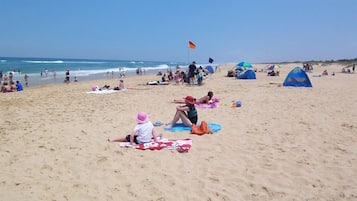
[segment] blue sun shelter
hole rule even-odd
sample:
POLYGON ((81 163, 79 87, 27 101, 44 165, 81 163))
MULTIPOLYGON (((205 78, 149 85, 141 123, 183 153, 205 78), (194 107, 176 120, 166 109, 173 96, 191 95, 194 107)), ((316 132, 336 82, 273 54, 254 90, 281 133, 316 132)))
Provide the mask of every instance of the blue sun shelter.
POLYGON ((238 72, 237 76, 237 79, 256 79, 256 75, 254 71, 250 69, 248 70, 247 70, 244 72, 240 74, 238 72))
POLYGON ((305 71, 301 68, 300 67, 296 67, 292 70, 291 70, 285 79, 284 83, 283 84, 284 87, 290 86, 295 87, 312 87, 312 85, 308 76, 305 71))
POLYGON ((213 67, 209 65, 210 66, 206 66, 205 69, 207 71, 212 74, 214 73, 214 71, 213 67))
POLYGON ((236 65, 238 67, 251 68, 254 66, 250 63, 245 61, 243 61, 241 62, 236 65))

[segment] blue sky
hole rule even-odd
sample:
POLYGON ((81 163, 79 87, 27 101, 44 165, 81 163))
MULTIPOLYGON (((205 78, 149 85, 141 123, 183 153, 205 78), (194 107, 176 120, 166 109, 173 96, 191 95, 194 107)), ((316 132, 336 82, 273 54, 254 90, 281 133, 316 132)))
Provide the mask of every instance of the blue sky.
POLYGON ((357 0, 199 0, 98 0, 0 0, 0 57, 34 57, 108 59, 165 61, 181 61, 186 62, 193 60, 206 63, 209 57, 214 58, 216 62, 233 62, 245 60, 253 62, 293 61, 314 60, 347 59, 357 58, 357 0), (188 48, 188 40, 193 41, 198 47, 193 50, 188 48))

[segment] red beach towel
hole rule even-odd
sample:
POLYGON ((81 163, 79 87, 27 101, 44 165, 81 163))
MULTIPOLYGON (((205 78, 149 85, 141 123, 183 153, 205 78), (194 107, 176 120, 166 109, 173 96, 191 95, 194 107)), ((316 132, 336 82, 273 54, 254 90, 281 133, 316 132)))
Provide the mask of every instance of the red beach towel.
POLYGON ((143 150, 148 150, 146 149, 153 150, 161 150, 163 149, 176 150, 181 153, 185 153, 188 152, 192 145, 192 140, 190 139, 169 140, 168 140, 169 139, 161 139, 156 142, 152 141, 152 142, 131 146, 130 142, 122 142, 118 145, 121 147, 133 148, 143 150))

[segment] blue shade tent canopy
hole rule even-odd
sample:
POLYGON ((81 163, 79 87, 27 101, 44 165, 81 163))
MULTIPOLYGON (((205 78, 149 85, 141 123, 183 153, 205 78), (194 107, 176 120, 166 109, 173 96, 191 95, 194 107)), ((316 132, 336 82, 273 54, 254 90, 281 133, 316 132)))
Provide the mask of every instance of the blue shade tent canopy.
POLYGON ((252 68, 253 67, 251 63, 243 61, 239 63, 235 66, 239 67, 252 68))
POLYGON ((283 84, 284 87, 312 87, 311 81, 306 73, 303 69, 299 67, 295 67, 294 69, 290 71, 288 75, 287 75, 283 84))
POLYGON ((212 74, 214 73, 214 70, 212 66, 206 66, 205 69, 212 74))
POLYGON ((237 75, 237 79, 250 79, 248 80, 252 79, 256 79, 256 75, 254 71, 250 69, 248 71, 247 69, 244 73, 238 74, 237 75))

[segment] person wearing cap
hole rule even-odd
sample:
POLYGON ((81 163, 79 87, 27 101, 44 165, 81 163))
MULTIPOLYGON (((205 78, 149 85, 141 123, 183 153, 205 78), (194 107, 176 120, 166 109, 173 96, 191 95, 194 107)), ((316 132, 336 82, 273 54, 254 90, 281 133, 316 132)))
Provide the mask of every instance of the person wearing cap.
POLYGON ((192 124, 197 124, 198 118, 197 109, 196 111, 195 104, 195 99, 191 96, 186 96, 185 99, 185 105, 181 105, 176 107, 176 112, 173 119, 166 127, 166 129, 171 129, 174 124, 179 120, 181 119, 182 123, 187 126, 192 127, 192 124))
POLYGON ((150 142, 153 138, 155 142, 157 138, 156 132, 155 134, 154 126, 150 121, 148 115, 144 112, 140 112, 136 115, 135 119, 137 123, 137 124, 134 128, 131 134, 125 136, 119 137, 110 137, 108 138, 108 142, 129 142, 133 145, 138 144, 142 144, 150 142))
POLYGON ((196 62, 194 61, 189 65, 188 69, 189 67, 188 71, 189 69, 188 73, 188 77, 189 85, 193 86, 194 85, 194 81, 196 69, 197 68, 196 66, 196 62))

